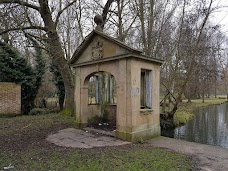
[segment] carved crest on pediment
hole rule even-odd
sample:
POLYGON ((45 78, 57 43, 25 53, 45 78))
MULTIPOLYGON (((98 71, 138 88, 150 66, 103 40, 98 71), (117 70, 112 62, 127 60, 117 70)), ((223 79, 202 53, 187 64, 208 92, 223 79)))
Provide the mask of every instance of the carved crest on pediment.
POLYGON ((100 59, 103 58, 104 53, 103 48, 103 42, 99 40, 97 41, 96 41, 92 47, 92 50, 91 54, 92 52, 92 57, 90 57, 94 60, 100 59))

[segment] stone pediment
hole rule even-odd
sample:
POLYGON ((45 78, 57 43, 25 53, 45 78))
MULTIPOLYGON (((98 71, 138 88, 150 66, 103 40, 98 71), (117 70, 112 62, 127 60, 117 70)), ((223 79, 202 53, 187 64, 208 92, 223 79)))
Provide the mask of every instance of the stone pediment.
POLYGON ((120 41, 113 38, 102 32, 95 30, 93 30, 84 40, 82 43, 74 53, 70 61, 70 64, 74 65, 75 64, 80 64, 93 61, 97 61, 107 59, 108 61, 108 58, 112 59, 119 56, 126 54, 130 54, 141 55, 142 53, 141 51, 133 48, 127 45, 120 41))

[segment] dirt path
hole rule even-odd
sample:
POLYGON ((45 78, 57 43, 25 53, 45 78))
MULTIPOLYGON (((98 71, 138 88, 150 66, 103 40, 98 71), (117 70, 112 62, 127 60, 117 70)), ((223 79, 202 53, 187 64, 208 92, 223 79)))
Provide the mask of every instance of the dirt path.
POLYGON ((148 144, 153 146, 156 147, 164 148, 177 152, 189 155, 191 155, 195 161, 197 161, 200 170, 205 171, 228 171, 228 149, 207 145, 200 144, 192 142, 183 141, 165 137, 160 137, 146 142, 148 143, 148 144))

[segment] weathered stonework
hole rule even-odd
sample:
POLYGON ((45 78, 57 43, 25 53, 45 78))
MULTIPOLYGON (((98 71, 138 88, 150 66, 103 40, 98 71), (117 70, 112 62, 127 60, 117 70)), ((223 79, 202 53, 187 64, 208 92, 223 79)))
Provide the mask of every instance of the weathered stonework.
POLYGON ((160 66, 163 62, 161 60, 150 58, 141 54, 141 51, 131 48, 123 43, 112 38, 103 33, 94 30, 85 40, 79 48, 74 54, 71 60, 71 64, 75 71, 75 85, 76 117, 78 122, 80 121, 79 125, 84 127, 88 123, 88 119, 97 114, 99 109, 94 105, 88 104, 88 84, 90 76, 98 72, 106 72, 112 74, 116 81, 117 102, 116 106, 109 106, 108 110, 112 117, 116 114, 116 137, 127 141, 138 142, 146 139, 150 139, 157 136, 160 136, 160 125, 159 102, 160 66), (152 93, 147 100, 151 103, 150 107, 142 110, 140 98, 142 93, 141 89, 141 71, 151 71, 147 76, 150 81, 151 86, 147 86, 147 90, 152 93), (93 59, 91 54, 98 39, 102 44, 103 49, 102 54, 102 58, 93 59))
POLYGON ((13 83, 5 82, 0 82, 0 114, 21 114, 21 86, 17 84, 13 83))

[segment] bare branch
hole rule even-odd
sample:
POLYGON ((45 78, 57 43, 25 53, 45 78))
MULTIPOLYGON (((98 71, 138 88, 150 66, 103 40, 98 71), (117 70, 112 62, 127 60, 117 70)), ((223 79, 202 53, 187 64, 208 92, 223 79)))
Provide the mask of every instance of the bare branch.
POLYGON ((208 20, 209 16, 211 12, 211 8, 213 1, 214 0, 211 0, 208 8, 207 11, 206 15, 201 26, 200 31, 198 35, 197 42, 196 41, 196 45, 197 47, 200 41, 201 36, 205 25, 206 25, 206 23, 208 20))
POLYGON ((40 10, 40 7, 36 6, 26 2, 19 0, 0 0, 0 4, 13 4, 11 3, 17 4, 28 7, 34 9, 38 11, 40 10))
POLYGON ((118 15, 118 12, 117 12, 113 10, 109 10, 109 12, 114 14, 117 15, 118 15))
POLYGON ((103 11, 102 15, 103 21, 103 23, 101 27, 103 28, 107 18, 107 15, 109 11, 109 9, 111 5, 115 0, 108 0, 105 5, 103 11))
POLYGON ((0 35, 2 35, 9 32, 13 31, 22 30, 33 30, 31 29, 39 30, 48 31, 47 28, 38 26, 27 26, 29 27, 25 27, 19 28, 21 27, 15 28, 10 28, 1 32, 0 31, 0 35))
POLYGON ((47 48, 40 46, 36 46, 32 45, 34 46, 27 46, 25 47, 32 48, 36 48, 34 47, 39 48, 46 51, 46 52, 50 52, 49 51, 47 48))
POLYGON ((124 32, 124 37, 125 39, 129 31, 132 27, 133 23, 134 24, 137 17, 137 14, 132 21, 129 26, 124 32))
POLYGON ((61 15, 66 9, 74 4, 77 0, 75 0, 65 6, 63 9, 58 12, 55 22, 55 25, 57 25, 59 21, 59 19, 61 15))
POLYGON ((23 33, 26 35, 32 37, 41 43, 42 42, 43 42, 47 43, 49 39, 49 38, 44 35, 40 36, 36 36, 32 34, 25 32, 23 33))

